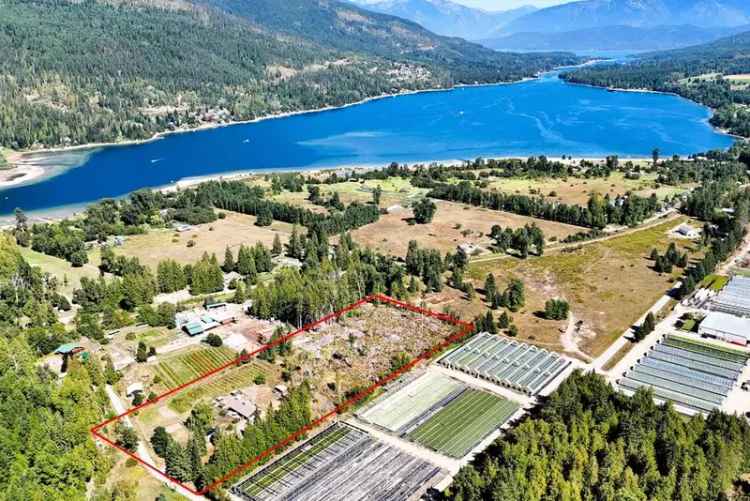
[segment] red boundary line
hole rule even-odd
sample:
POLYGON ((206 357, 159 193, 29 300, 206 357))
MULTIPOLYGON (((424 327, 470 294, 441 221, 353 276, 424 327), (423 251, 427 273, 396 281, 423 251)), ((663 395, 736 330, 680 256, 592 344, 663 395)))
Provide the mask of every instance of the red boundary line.
POLYGON ((169 481, 196 495, 202 496, 298 439, 301 436, 373 393, 379 388, 407 372, 420 362, 432 357, 447 347, 470 334, 474 327, 472 323, 460 320, 448 314, 440 313, 392 298, 383 294, 371 294, 340 310, 329 314, 251 352, 243 355, 194 379, 109 419, 93 427, 90 431, 95 438, 118 450, 169 481), (287 341, 300 334, 358 308, 362 305, 374 302, 384 303, 437 319, 461 328, 457 332, 423 352, 398 369, 393 371, 339 405, 331 411, 317 418, 258 455, 246 463, 236 467, 222 477, 200 490, 195 489, 175 479, 130 451, 120 446, 102 434, 100 430, 108 425, 176 393, 232 366, 236 366, 262 352, 287 341))

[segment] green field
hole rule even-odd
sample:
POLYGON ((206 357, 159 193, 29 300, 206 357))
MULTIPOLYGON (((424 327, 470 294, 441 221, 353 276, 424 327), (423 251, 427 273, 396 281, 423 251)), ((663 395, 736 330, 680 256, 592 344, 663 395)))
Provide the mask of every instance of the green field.
POLYGON ((729 277, 725 276, 712 274, 706 277, 701 284, 701 287, 710 289, 719 292, 729 281, 729 277))
POLYGON ((75 268, 68 262, 62 259, 37 252, 30 249, 19 246, 19 250, 22 256, 31 266, 41 268, 43 272, 46 272, 57 278, 60 288, 61 293, 68 296, 72 295, 73 290, 80 287, 80 278, 85 277, 95 279, 99 277, 99 272, 98 268, 88 263, 82 267, 75 268))
POLYGON ((190 381, 224 364, 237 357, 237 353, 230 349, 225 347, 217 348, 209 347, 211 348, 202 348, 170 357, 158 363, 156 369, 156 373, 161 379, 163 385, 169 389, 174 388, 190 381))
POLYGON ((472 389, 466 391, 407 435, 418 443, 445 455, 456 458, 463 457, 488 435, 506 422, 516 411, 520 406, 516 403, 486 392, 472 389))
POLYGON ((182 392, 169 402, 170 407, 179 412, 187 412, 199 399, 211 398, 228 394, 235 390, 249 386, 253 384, 256 376, 263 374, 266 379, 266 384, 275 384, 276 380, 274 366, 270 363, 254 359, 248 363, 237 368, 229 369, 220 375, 214 376, 207 381, 182 392))
POLYGON ((462 383, 442 374, 429 372, 393 392, 388 392, 373 405, 361 413, 361 418, 392 431, 399 430, 437 404, 442 400, 447 398, 452 394, 456 394, 465 387, 462 383))

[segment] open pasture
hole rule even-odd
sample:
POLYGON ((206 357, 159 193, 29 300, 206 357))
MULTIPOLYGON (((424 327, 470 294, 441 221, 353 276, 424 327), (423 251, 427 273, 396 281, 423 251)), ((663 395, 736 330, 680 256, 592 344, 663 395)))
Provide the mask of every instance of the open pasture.
MULTIPOLYGON (((122 246, 114 248, 115 253, 138 258, 141 262, 155 270, 160 260, 173 259, 182 264, 192 264, 199 260, 204 253, 215 254, 219 260, 223 259, 225 248, 229 247, 236 253, 241 244, 248 246, 261 242, 270 248, 277 233, 284 244, 294 228, 291 224, 275 221, 270 227, 255 227, 255 217, 226 211, 226 217, 211 223, 193 226, 190 230, 180 233, 170 229, 153 230, 146 234, 129 236, 122 246), (192 248, 187 246, 188 241, 194 241, 192 248)), ((92 255, 92 261, 98 264, 98 257, 92 255)))
POLYGON ((585 205, 591 194, 597 193, 603 196, 608 194, 612 197, 630 192, 645 197, 655 194, 661 199, 687 190, 690 186, 678 187, 656 183, 656 174, 644 174, 638 179, 626 179, 623 173, 615 172, 607 178, 529 178, 504 178, 491 181, 489 187, 505 192, 531 196, 540 195, 546 198, 568 204, 585 205))
POLYGON ((22 256, 31 266, 41 268, 43 272, 46 272, 57 278, 60 288, 60 292, 69 297, 72 295, 73 290, 80 287, 80 279, 84 277, 95 279, 99 277, 99 271, 95 265, 87 264, 81 267, 74 267, 68 262, 62 259, 56 257, 50 256, 34 251, 29 248, 19 246, 18 248, 22 256))
MULTIPOLYGON (((526 260, 507 258, 481 260, 469 265, 469 275, 477 289, 481 287, 488 273, 494 273, 501 291, 512 277, 520 279, 525 283, 526 306, 511 315, 520 332, 518 339, 552 349, 563 348, 561 338, 567 324, 559 322, 555 324, 541 318, 541 311, 546 300, 555 297, 565 298, 570 303, 572 316, 583 323, 576 327, 578 334, 576 341, 580 349, 591 356, 597 356, 638 319, 662 296, 672 288, 681 271, 676 268, 672 274, 658 274, 653 269, 653 263, 649 258, 650 249, 655 248, 662 254, 673 240, 680 251, 690 250, 691 259, 701 257, 691 242, 671 239, 667 233, 688 218, 676 218, 646 229, 634 231, 608 239, 561 250, 552 251, 540 258, 532 257, 526 260)), ((458 295, 444 305, 467 315, 476 314, 481 307, 481 293, 471 303, 462 295, 458 295)))
POLYGON ((547 238, 555 237, 561 239, 584 230, 580 227, 521 216, 510 213, 475 207, 457 203, 436 200, 437 211, 432 222, 427 224, 408 224, 413 215, 410 209, 406 209, 382 216, 378 221, 353 231, 351 236, 359 243, 396 256, 406 256, 409 240, 416 240, 421 247, 438 249, 442 253, 455 251, 458 244, 469 243, 485 248, 491 244, 489 234, 493 225, 498 225, 502 227, 518 228, 534 223, 542 229, 547 238))

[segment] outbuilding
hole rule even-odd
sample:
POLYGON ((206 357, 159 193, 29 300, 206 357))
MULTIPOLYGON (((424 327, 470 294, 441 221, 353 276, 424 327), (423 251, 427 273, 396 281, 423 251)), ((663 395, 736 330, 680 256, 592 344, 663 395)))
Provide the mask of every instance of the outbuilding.
POLYGON ((708 314, 699 327, 699 333, 703 336, 712 338, 739 345, 746 346, 750 338, 750 319, 716 311, 708 314))

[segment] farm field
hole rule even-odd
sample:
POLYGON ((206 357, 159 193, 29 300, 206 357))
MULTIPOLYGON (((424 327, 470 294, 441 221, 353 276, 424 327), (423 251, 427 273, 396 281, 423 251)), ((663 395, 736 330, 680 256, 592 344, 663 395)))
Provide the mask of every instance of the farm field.
POLYGON ((489 234, 493 225, 504 227, 517 228, 534 223, 542 229, 548 239, 555 237, 559 239, 586 230, 579 227, 517 215, 509 213, 444 201, 435 201, 438 208, 432 223, 410 225, 408 221, 412 216, 412 211, 408 209, 384 215, 376 222, 353 231, 351 236, 359 243, 396 256, 406 256, 409 240, 416 240, 421 247, 438 249, 443 253, 455 250, 458 244, 470 243, 486 248, 490 243, 489 234))
MULTIPOLYGON (((524 261, 511 258, 488 259, 469 264, 469 276, 477 288, 481 288, 488 272, 494 275, 502 291, 513 278, 521 279, 525 285, 526 304, 519 312, 510 314, 520 331, 518 339, 550 349, 565 350, 560 338, 569 323, 548 321, 540 317, 545 301, 555 297, 563 297, 570 303, 572 316, 578 321, 582 321, 575 335, 575 341, 581 350, 592 357, 602 352, 673 286, 681 270, 677 269, 671 275, 655 273, 649 254, 653 247, 663 254, 672 240, 680 251, 691 250, 690 257, 694 259, 701 255, 689 241, 669 238, 668 232, 688 219, 678 218, 648 228, 612 238, 549 253, 540 258, 532 257, 524 261)), ((481 293, 472 301, 468 301, 463 294, 450 292, 427 296, 427 303, 434 307, 447 307, 471 317, 483 310, 481 293)))
MULTIPOLYGON (((236 253, 241 244, 250 245, 260 242, 270 248, 276 234, 284 244, 293 230, 293 225, 276 221, 270 227, 259 227, 254 225, 256 217, 237 213, 226 212, 226 218, 210 223, 195 226, 189 231, 178 233, 171 229, 155 230, 143 235, 129 236, 122 246, 114 248, 115 253, 138 258, 141 262, 155 270, 160 260, 173 259, 183 264, 192 264, 199 260, 204 253, 214 254, 221 260, 228 245, 236 253), (192 247, 188 247, 187 242, 191 240, 196 244, 192 247), (159 252, 153 251, 159 248, 159 252)), ((91 253, 91 261, 96 264, 99 260, 98 250, 91 253)))
POLYGON ((607 178, 574 178, 560 179, 552 178, 526 179, 520 178, 498 179, 490 182, 489 188, 526 195, 539 195, 565 203, 570 204, 585 205, 592 193, 597 193, 603 196, 607 194, 611 196, 622 195, 631 191, 641 196, 647 197, 654 194, 661 199, 688 190, 691 186, 676 187, 657 183, 655 174, 642 174, 641 179, 626 179, 623 173, 615 172, 607 178))
MULTIPOLYGON (((383 208, 398 204, 405 206, 409 205, 417 199, 425 195, 429 190, 412 186, 409 180, 398 177, 393 177, 383 180, 346 181, 334 184, 318 184, 322 198, 329 198, 334 192, 338 193, 341 200, 345 205, 354 202, 368 203, 372 202, 372 193, 378 185, 382 191, 380 205, 383 208)), ((316 212, 327 212, 325 208, 311 203, 308 199, 309 194, 306 187, 302 192, 293 192, 285 191, 272 197, 276 200, 302 206, 316 212)))
POLYGON ((47 255, 34 251, 29 248, 18 246, 19 251, 23 257, 31 266, 38 267, 56 277, 60 286, 60 292, 68 297, 72 296, 73 290, 80 287, 80 279, 84 277, 96 279, 99 275, 99 271, 97 267, 89 263, 79 268, 75 268, 68 262, 62 259, 47 255), (65 285, 66 277, 68 283, 65 285))
POLYGON ((388 392, 373 404, 358 415, 363 419, 394 432, 400 430, 442 401, 462 391, 465 387, 462 383, 445 375, 430 371, 392 392, 388 392))
POLYGON ((235 390, 253 385, 257 376, 262 375, 266 385, 272 386, 278 383, 280 379, 278 368, 270 363, 255 359, 251 359, 248 363, 236 368, 228 369, 221 374, 190 387, 184 391, 179 393, 169 401, 169 406, 176 411, 181 413, 189 411, 199 400, 209 399, 228 394, 235 390))
POLYGON ((516 411, 520 406, 516 403, 490 393, 472 389, 468 389, 414 430, 408 434, 409 438, 431 449, 454 458, 461 458, 467 454, 489 434, 504 424, 516 411))
POLYGON ((155 372, 159 377, 166 389, 172 389, 190 381, 236 358, 238 354, 229 348, 202 347, 197 349, 169 357, 159 362, 155 368, 155 372))

